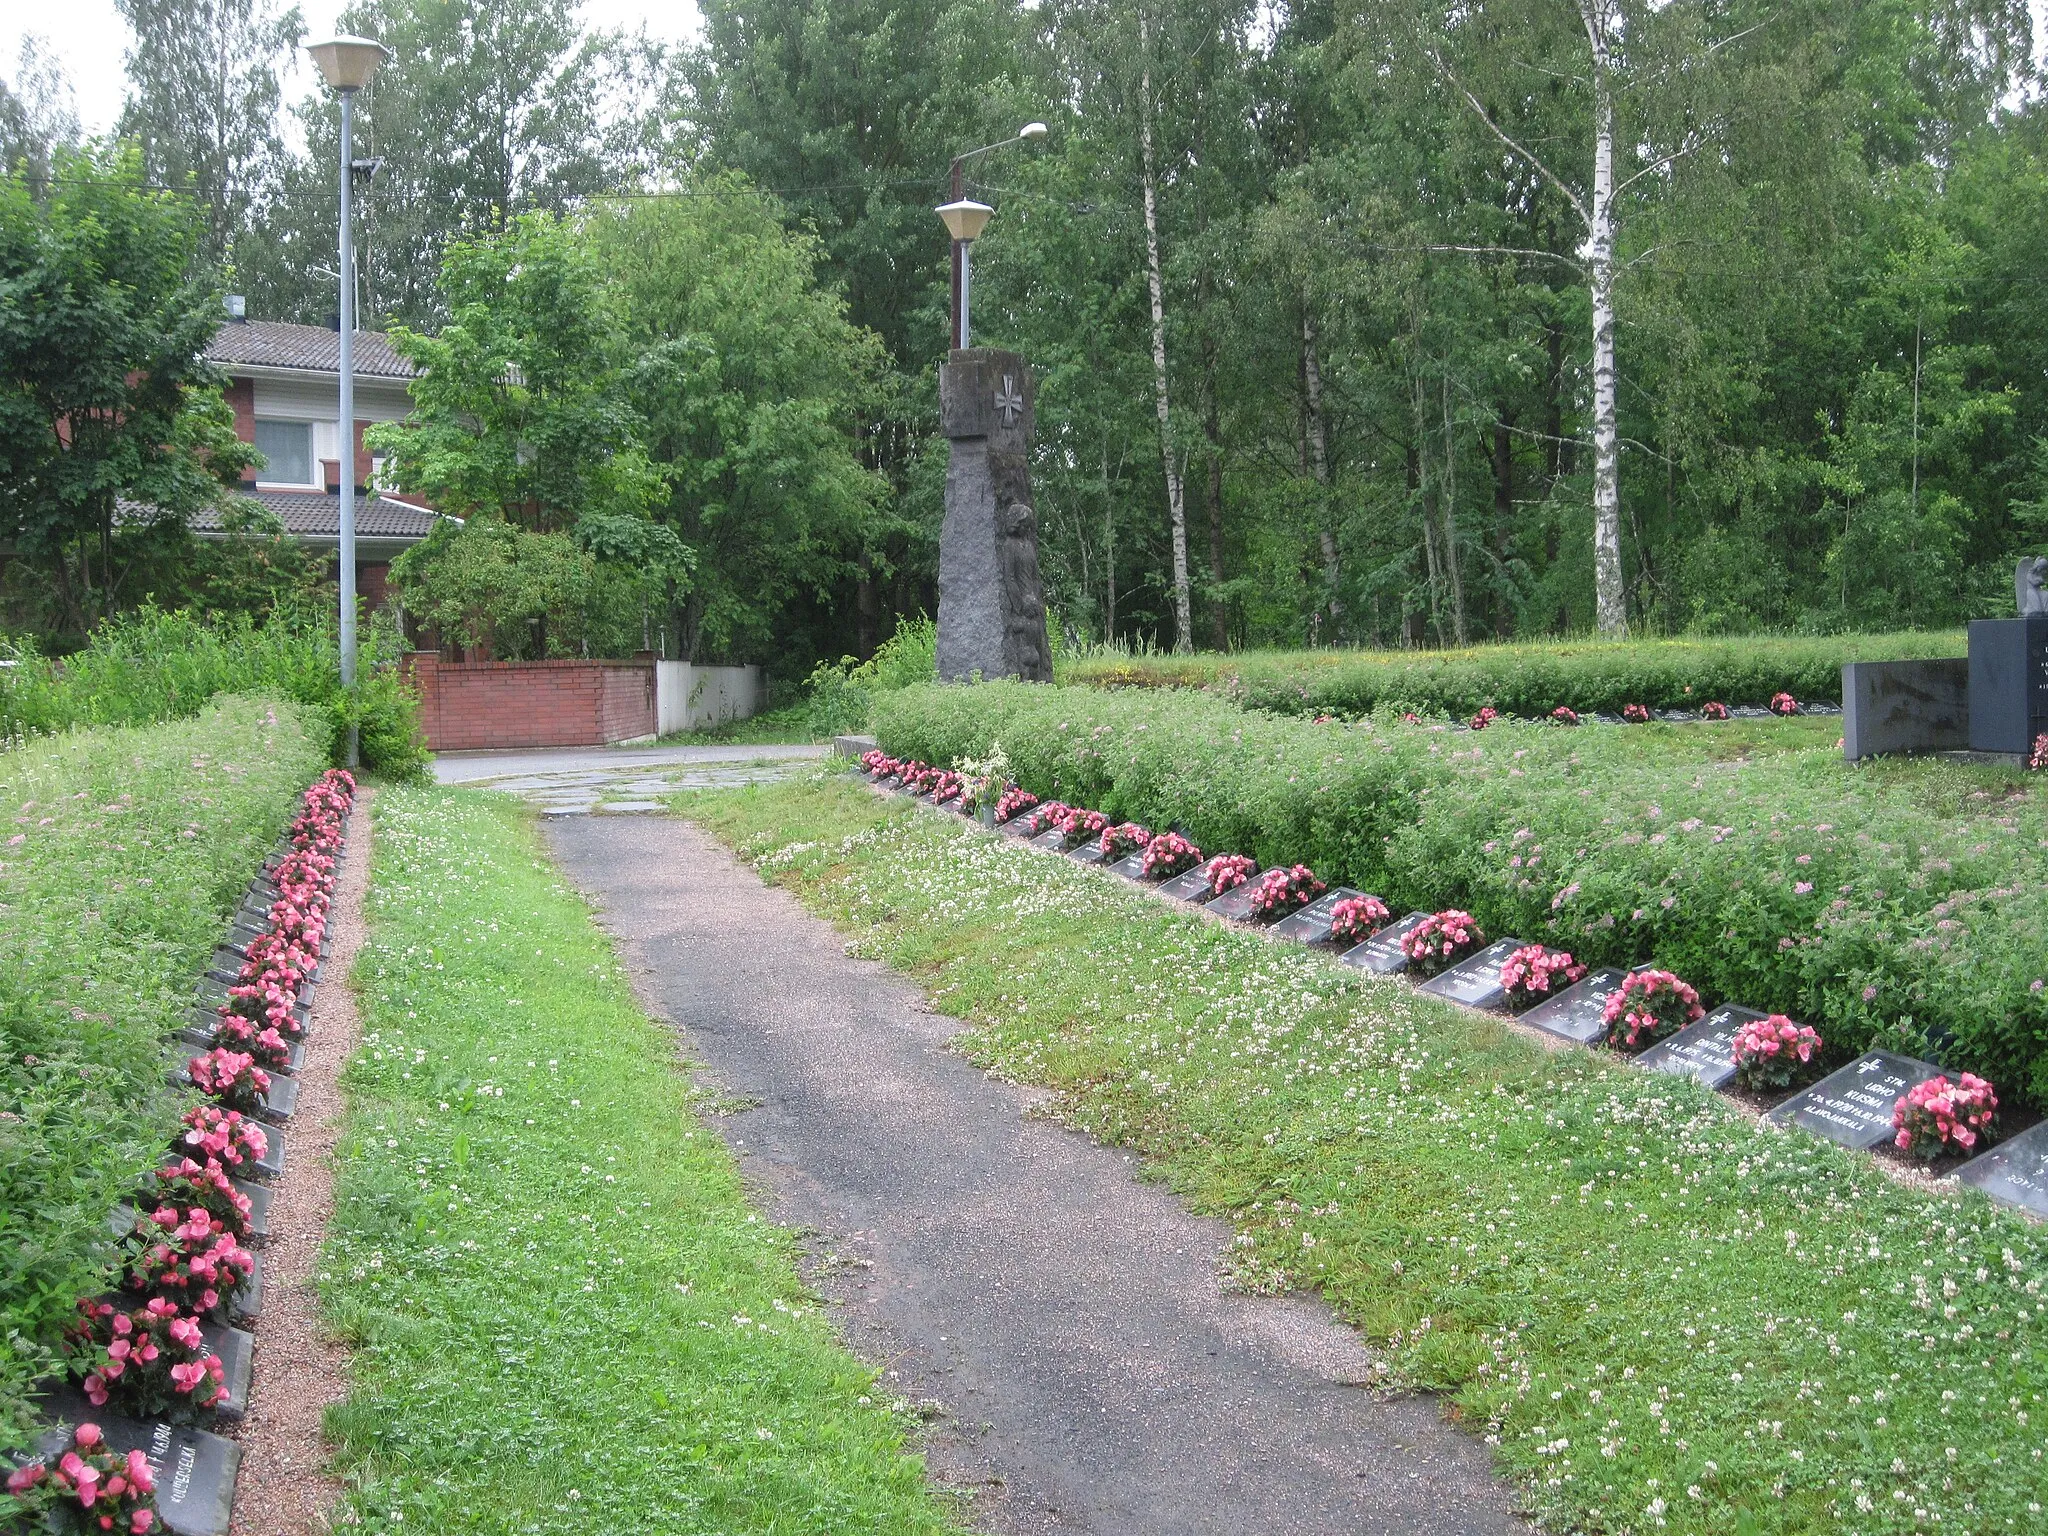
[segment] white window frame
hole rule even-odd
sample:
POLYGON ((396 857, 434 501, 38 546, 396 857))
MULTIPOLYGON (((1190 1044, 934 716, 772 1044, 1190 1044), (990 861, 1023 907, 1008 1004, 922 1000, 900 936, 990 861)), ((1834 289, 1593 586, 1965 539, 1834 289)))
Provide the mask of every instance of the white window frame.
POLYGON ((304 490, 324 490, 324 485, 321 474, 322 466, 318 456, 314 422, 292 418, 269 416, 253 418, 252 439, 257 428, 264 425, 299 427, 305 434, 309 479, 302 481, 283 480, 272 477, 268 466, 259 473, 257 484, 261 488, 304 490))

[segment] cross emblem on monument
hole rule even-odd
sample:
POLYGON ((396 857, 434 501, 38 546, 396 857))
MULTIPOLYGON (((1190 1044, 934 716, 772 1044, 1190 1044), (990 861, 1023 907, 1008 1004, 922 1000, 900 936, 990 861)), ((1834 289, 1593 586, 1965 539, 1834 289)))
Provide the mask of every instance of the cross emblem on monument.
POLYGON ((1024 401, 1015 384, 1014 376, 1005 374, 1001 388, 996 395, 995 405, 1006 427, 1014 426, 1019 415, 1024 407, 1024 401))

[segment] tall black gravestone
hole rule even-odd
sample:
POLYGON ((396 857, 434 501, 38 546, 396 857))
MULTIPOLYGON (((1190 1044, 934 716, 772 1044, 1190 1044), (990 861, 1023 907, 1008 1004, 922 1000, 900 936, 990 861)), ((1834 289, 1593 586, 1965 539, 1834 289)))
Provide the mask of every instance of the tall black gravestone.
POLYGON ((1039 564, 1037 527, 1027 464, 1036 387, 1022 356, 993 348, 953 350, 940 369, 941 429, 950 442, 940 558, 937 669, 941 680, 1016 678, 1050 683, 1052 675, 1039 564))

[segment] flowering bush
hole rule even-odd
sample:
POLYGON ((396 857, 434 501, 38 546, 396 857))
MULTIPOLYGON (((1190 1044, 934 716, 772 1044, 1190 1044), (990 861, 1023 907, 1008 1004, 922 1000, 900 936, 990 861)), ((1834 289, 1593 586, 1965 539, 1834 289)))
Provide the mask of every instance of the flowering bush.
POLYGON ((1107 829, 1109 824, 1106 816, 1099 812, 1073 806, 1058 824, 1063 833, 1067 847, 1076 847, 1095 838, 1107 829))
POLYGON ((238 1112, 210 1104, 197 1104, 188 1109, 181 1120, 186 1128, 177 1143, 186 1156, 218 1165, 228 1173, 239 1172, 261 1160, 268 1152, 268 1136, 258 1123, 238 1112))
POLYGON ((1203 857, 1201 849, 1180 834, 1168 832, 1153 837, 1146 846, 1142 869, 1144 879, 1165 880, 1186 872, 1200 863, 1203 857))
POLYGON ((1606 1002, 1603 1017, 1609 1043, 1626 1050, 1644 1048, 1705 1015, 1695 989, 1668 971, 1650 969, 1631 973, 1606 1002))
POLYGON ((1622 712, 1622 719, 1628 723, 1648 723, 1650 719, 1650 714, 1647 708, 1639 703, 1630 702, 1624 706, 1622 712))
POLYGON ((124 1261, 123 1288, 146 1298, 163 1298, 193 1316, 213 1312, 254 1273, 255 1259, 207 1210, 197 1206, 182 1214, 168 1205, 136 1220, 136 1248, 124 1261))
POLYGON ((194 1085, 224 1106, 246 1113, 254 1113, 260 1106, 271 1082, 269 1074, 256 1066, 252 1055, 217 1047, 210 1051, 192 1058, 188 1064, 188 1072, 194 1085))
POLYGON ((1501 967, 1499 979, 1509 1006, 1518 1011, 1543 999, 1579 980, 1588 967, 1575 961, 1571 953, 1549 949, 1537 943, 1515 950, 1501 967))
POLYGON ((1483 730, 1499 719, 1498 711, 1490 705, 1481 708, 1469 721, 1469 725, 1472 730, 1483 730))
POLYGON ((1375 896, 1348 897, 1338 902, 1332 912, 1331 937, 1333 941, 1348 946, 1363 942, 1387 923, 1390 913, 1386 905, 1375 896))
POLYGON ((998 823, 1005 823, 1038 805, 1038 797, 1030 792, 1013 786, 1002 793, 996 804, 995 818, 998 823))
POLYGON ((1788 692, 1781 691, 1773 695, 1769 706, 1773 713, 1783 716, 1788 716, 1798 713, 1799 706, 1795 698, 1788 692))
POLYGON ((1118 860, 1147 848, 1152 839, 1149 830, 1137 823, 1125 822, 1105 829, 1101 834, 1100 845, 1106 861, 1118 860))
POLYGON ((1780 1090, 1794 1085, 1818 1057, 1823 1041, 1811 1026, 1796 1025, 1783 1014, 1773 1014, 1763 1019, 1745 1021, 1738 1029, 1731 1044, 1736 1076, 1743 1087, 1759 1092, 1780 1090))
POLYGON ((2048 770, 2048 732, 2036 735, 2027 762, 2028 769, 2036 771, 2048 770))
POLYGON ((223 1224, 223 1229, 241 1238, 249 1234, 253 1207, 248 1197, 235 1188, 228 1174, 216 1163, 201 1164, 187 1157, 154 1170, 142 1200, 166 1204, 174 1211, 198 1207, 223 1224))
POLYGON ((1920 1083, 1897 1101, 1893 1115, 1896 1146, 1930 1162, 1949 1150, 1971 1151, 1991 1128, 1999 1104, 1990 1082, 1965 1071, 1953 1085, 1944 1074, 1920 1083))
POLYGON ((80 1302, 81 1317, 66 1344, 75 1368, 83 1367, 82 1389, 95 1408, 117 1398, 123 1410, 138 1418, 169 1417, 174 1422, 188 1422, 201 1413, 225 1406, 228 1399, 223 1362, 206 1347, 198 1320, 183 1314, 172 1302, 158 1297, 131 1311, 107 1302, 89 1299, 80 1302))
POLYGON ((1568 706, 1560 705, 1550 712, 1550 720, 1555 724, 1560 726, 1575 727, 1580 724, 1580 716, 1568 706))
POLYGON ((110 1450, 98 1425, 86 1421, 75 1428, 69 1445, 50 1461, 36 1460, 9 1472, 5 1487, 15 1510, 0 1509, 0 1521, 10 1530, 18 1528, 7 1515, 25 1516, 20 1528, 59 1533, 108 1532, 142 1536, 162 1528, 154 1499, 153 1473, 144 1451, 137 1449, 122 1455, 110 1450))
POLYGON ((1447 909, 1428 916, 1402 939, 1403 951, 1412 972, 1426 978, 1446 970, 1484 943, 1484 934, 1469 913, 1455 909, 1447 909))
POLYGON ((1704 719, 1712 721, 1726 721, 1731 717, 1726 705, 1718 701, 1708 701, 1701 706, 1700 713, 1704 719))
POLYGON ((1301 908, 1323 893, 1327 886, 1306 866, 1297 864, 1287 870, 1271 869, 1260 877, 1250 899, 1253 914, 1264 920, 1275 920, 1301 908))
POLYGON ((1212 895, 1218 895, 1245 883, 1257 870, 1256 861, 1246 856, 1234 854, 1222 854, 1211 860, 1208 867, 1208 878, 1212 895))

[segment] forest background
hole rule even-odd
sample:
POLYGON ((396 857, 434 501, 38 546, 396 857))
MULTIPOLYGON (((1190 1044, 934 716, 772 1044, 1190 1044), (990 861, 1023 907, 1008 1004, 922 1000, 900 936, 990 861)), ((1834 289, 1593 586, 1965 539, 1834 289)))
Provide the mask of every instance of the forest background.
MULTIPOLYGON (((414 484, 536 536, 576 529, 584 551, 640 577, 657 565, 685 649, 803 675, 817 659, 872 651, 902 616, 933 609, 944 456, 934 388, 948 333, 943 201, 949 157, 1045 120, 1048 136, 969 163, 969 191, 998 209, 975 253, 975 340, 1022 351, 1041 372, 1036 479, 1046 586, 1068 640, 1207 647, 1440 643, 1594 630, 1725 632, 1941 625, 2012 610, 2011 558, 2048 547, 2048 109, 2022 0, 1520 0, 1262 5, 1183 0, 705 0, 702 41, 684 49, 584 27, 565 0, 378 0, 341 18, 394 53, 358 107, 358 153, 381 162, 361 192, 365 323, 414 330, 446 424, 465 420, 464 334, 563 383, 519 408, 558 434, 544 484, 446 437, 391 450, 414 484)), ((174 189, 197 210, 196 256, 259 317, 326 323, 333 311, 332 101, 285 102, 279 79, 302 22, 262 0, 120 0, 136 36, 122 134, 139 147, 141 184, 174 189)), ((62 180, 63 86, 27 54, 0 102, 0 150, 27 185, 62 180)))

